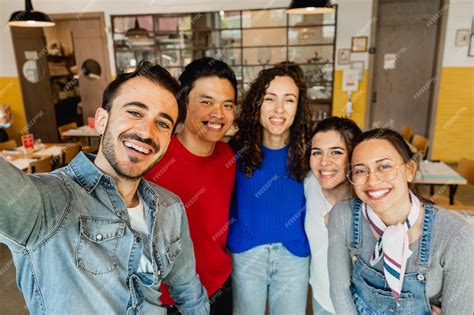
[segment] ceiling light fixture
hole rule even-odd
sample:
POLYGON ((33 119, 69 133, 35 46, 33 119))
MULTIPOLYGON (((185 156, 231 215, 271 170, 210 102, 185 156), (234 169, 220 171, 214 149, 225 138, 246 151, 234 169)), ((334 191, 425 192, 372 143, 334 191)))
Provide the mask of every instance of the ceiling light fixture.
POLYGON ((335 11, 335 8, 331 4, 329 0, 293 0, 290 6, 287 10, 287 14, 315 14, 330 13, 335 11))
POLYGON ((32 4, 31 0, 25 0, 25 10, 15 12, 11 14, 8 24, 8 26, 21 27, 48 27, 56 25, 49 16, 42 12, 34 10, 32 4))

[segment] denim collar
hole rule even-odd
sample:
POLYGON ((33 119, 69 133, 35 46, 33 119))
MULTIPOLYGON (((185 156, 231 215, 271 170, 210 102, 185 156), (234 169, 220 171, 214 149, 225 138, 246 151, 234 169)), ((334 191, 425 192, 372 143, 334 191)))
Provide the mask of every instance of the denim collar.
POLYGON ((69 167, 72 171, 77 179, 79 184, 88 192, 86 193, 91 193, 97 186, 103 176, 105 176, 97 167, 93 162, 96 156, 92 154, 86 154, 81 152, 70 162, 69 167))
MULTIPOLYGON (((100 183, 108 187, 115 186, 112 178, 98 169, 94 162, 96 155, 80 152, 70 163, 69 166, 77 179, 79 184, 90 194, 98 185, 100 183)), ((152 209, 156 209, 159 204, 159 197, 157 193, 146 180, 141 179, 138 190, 145 203, 152 209)))

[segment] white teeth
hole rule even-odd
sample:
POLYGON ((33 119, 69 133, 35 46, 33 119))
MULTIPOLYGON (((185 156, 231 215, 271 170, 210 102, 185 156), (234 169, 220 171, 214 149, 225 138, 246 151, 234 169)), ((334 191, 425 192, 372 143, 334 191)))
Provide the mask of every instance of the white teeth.
POLYGON ((270 121, 277 123, 282 123, 284 120, 285 119, 279 118, 270 118, 270 121))
POLYGON ((222 124, 218 124, 208 123, 207 126, 214 129, 220 129, 222 128, 222 124))
POLYGON ((378 198, 385 194, 390 190, 388 189, 384 189, 382 190, 367 192, 370 197, 378 198))
POLYGON ((146 149, 141 147, 128 142, 124 142, 125 146, 131 148, 132 148, 140 152, 145 154, 149 154, 150 152, 150 150, 146 149))
POLYGON ((330 176, 335 174, 338 172, 332 172, 324 171, 319 172, 324 176, 330 176))

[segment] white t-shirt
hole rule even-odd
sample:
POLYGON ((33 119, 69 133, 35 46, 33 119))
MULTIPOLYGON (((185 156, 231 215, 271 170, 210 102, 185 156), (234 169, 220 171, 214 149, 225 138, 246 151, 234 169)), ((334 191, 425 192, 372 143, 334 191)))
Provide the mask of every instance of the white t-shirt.
MULTIPOLYGON (((149 237, 148 234, 148 229, 145 216, 144 206, 144 202, 139 193, 138 195, 139 199, 139 203, 136 207, 128 208, 128 212, 130 221, 131 228, 137 233, 139 233, 141 238, 144 243, 144 249, 146 245, 147 247, 149 237)), ((153 267, 151 261, 145 256, 143 252, 142 252, 138 269, 138 272, 153 273, 153 267)))
POLYGON ((331 209, 334 206, 328 202, 324 196, 319 183, 315 176, 310 172, 304 181, 304 189, 306 201, 305 231, 308 238, 311 253, 310 270, 310 276, 309 281, 312 288, 313 296, 324 309, 329 312, 335 313, 330 294, 328 267, 328 230, 323 218, 331 209))

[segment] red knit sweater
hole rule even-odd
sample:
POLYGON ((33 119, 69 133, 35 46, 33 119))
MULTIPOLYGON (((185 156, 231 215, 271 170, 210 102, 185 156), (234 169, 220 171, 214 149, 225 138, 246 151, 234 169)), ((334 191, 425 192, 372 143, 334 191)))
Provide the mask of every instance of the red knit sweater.
MULTIPOLYGON (((226 247, 229 219, 229 206, 235 178, 235 163, 233 151, 226 143, 220 141, 216 143, 213 154, 208 157, 199 157, 188 151, 175 135, 173 136, 168 149, 162 160, 146 174, 145 178, 173 192, 179 196, 185 206, 195 253, 197 273, 209 296, 215 293, 224 283, 231 274, 231 257, 226 247)), ((162 291, 161 302, 169 305, 174 304, 165 285, 161 285, 162 291)))

